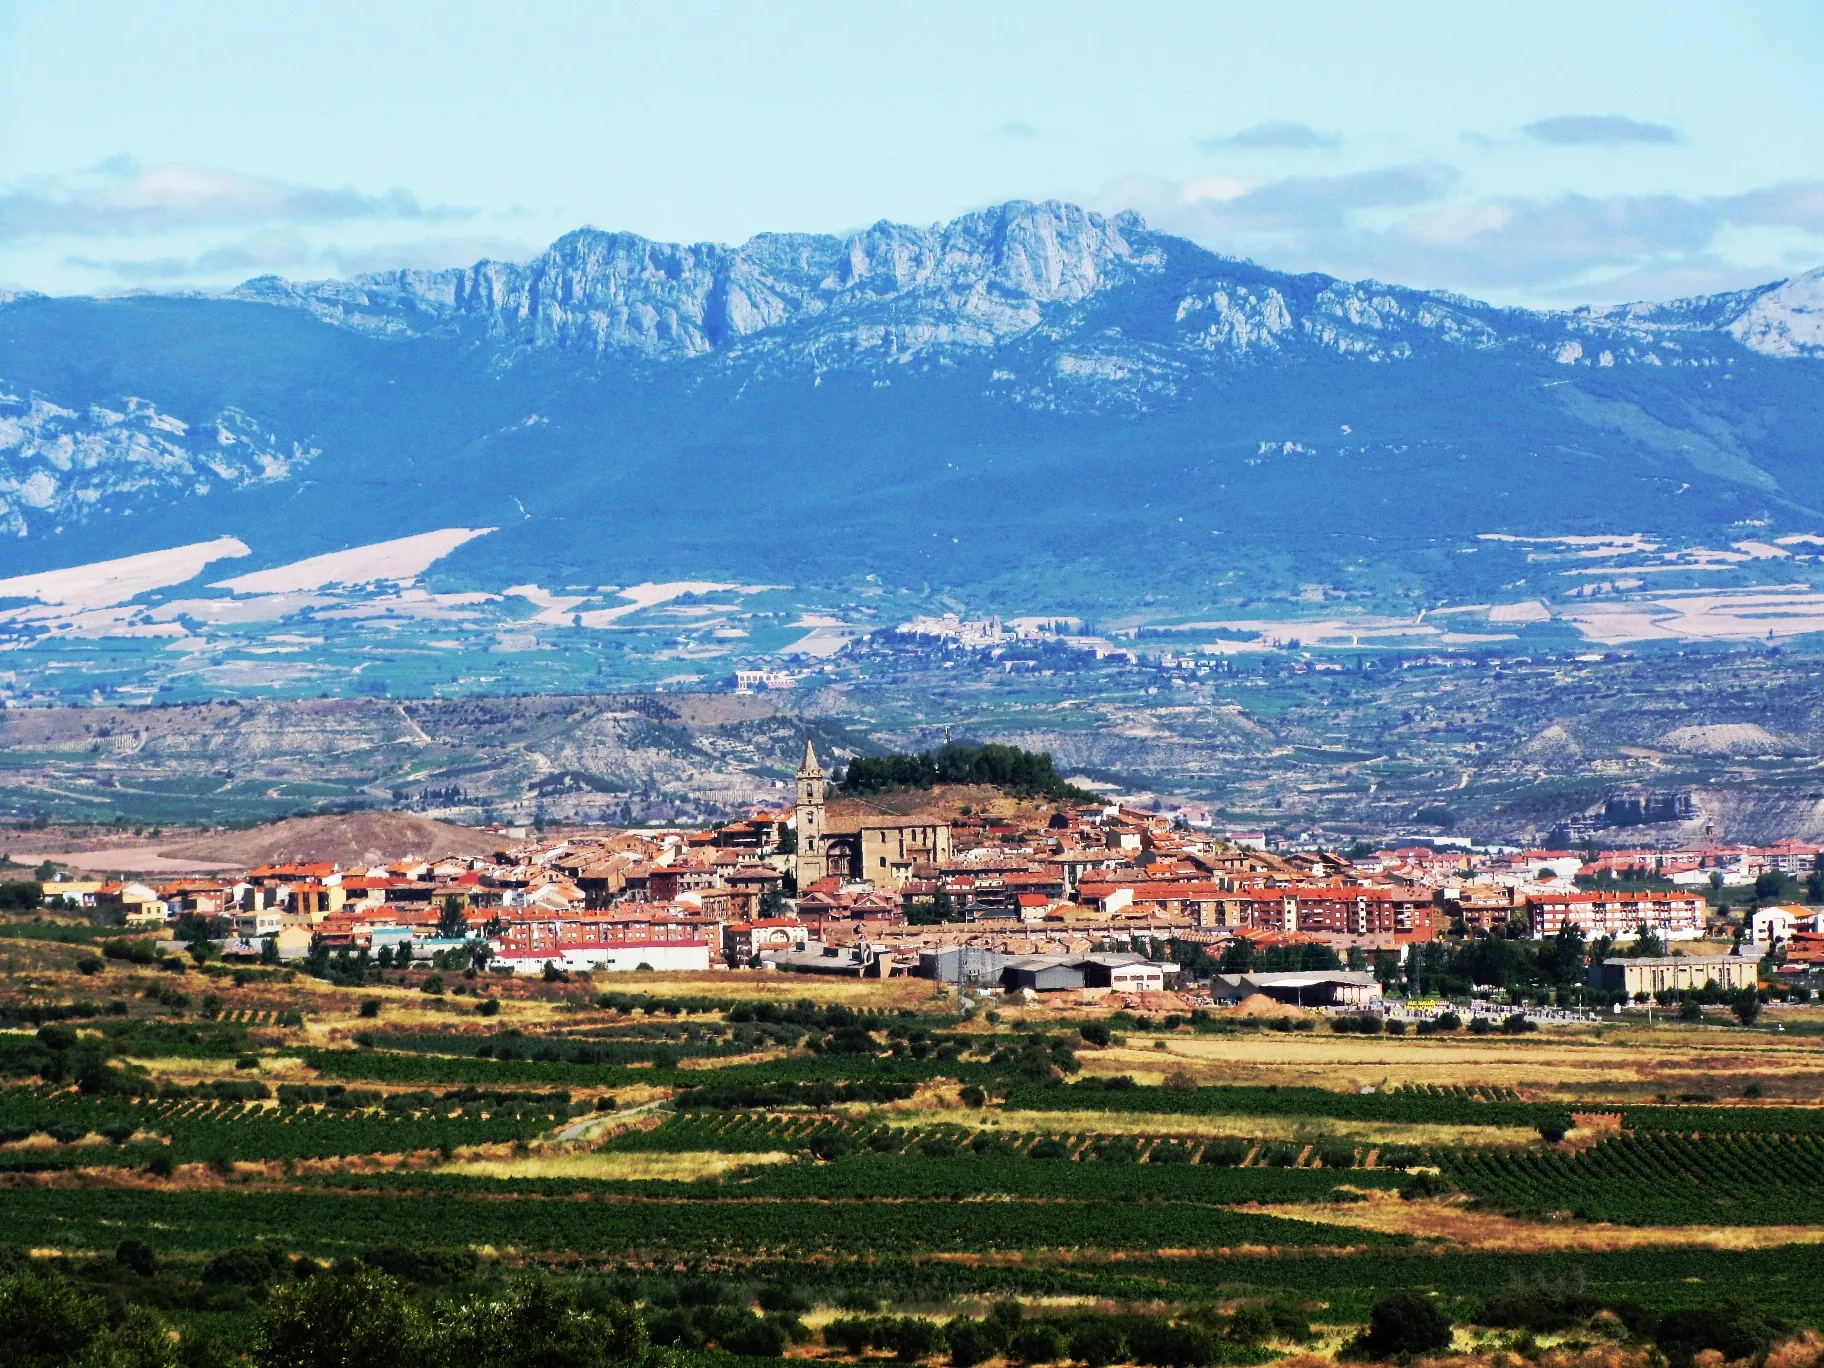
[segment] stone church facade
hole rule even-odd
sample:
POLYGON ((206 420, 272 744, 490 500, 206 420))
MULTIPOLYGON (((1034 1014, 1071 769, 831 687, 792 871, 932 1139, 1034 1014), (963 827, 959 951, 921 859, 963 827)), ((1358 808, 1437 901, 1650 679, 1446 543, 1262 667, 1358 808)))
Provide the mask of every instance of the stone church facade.
POLYGON ((804 759, 797 774, 796 834, 797 850, 795 870, 800 891, 819 879, 834 876, 848 882, 866 881, 878 888, 897 890, 913 877, 917 865, 940 865, 951 858, 951 832, 949 822, 928 816, 901 817, 873 811, 831 817, 827 810, 827 778, 815 754, 814 746, 807 740, 804 759))

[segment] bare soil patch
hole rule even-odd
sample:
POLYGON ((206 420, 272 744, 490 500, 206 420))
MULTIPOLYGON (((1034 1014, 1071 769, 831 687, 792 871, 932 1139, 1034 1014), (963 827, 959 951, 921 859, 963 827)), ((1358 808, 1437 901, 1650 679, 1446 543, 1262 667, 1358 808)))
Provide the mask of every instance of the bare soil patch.
POLYGON ((731 1154, 703 1151, 670 1153, 648 1152, 622 1153, 552 1153, 457 1161, 438 1167, 437 1172, 495 1178, 696 1181, 715 1177, 738 1168, 791 1162, 792 1154, 781 1152, 731 1154))
POLYGON ((244 831, 212 834, 160 851, 167 858, 218 861, 244 867, 290 861, 339 863, 346 866, 396 860, 409 854, 425 859, 486 856, 512 842, 501 836, 397 812, 360 812, 341 815, 289 819, 244 831))
POLYGON ((1288 1218, 1443 1240, 1467 1249, 1521 1253, 1560 1251, 1596 1252, 1649 1247, 1694 1246, 1721 1249, 1757 1249, 1797 1243, 1824 1244, 1824 1227, 1798 1225, 1745 1227, 1713 1226, 1669 1227, 1616 1225, 1575 1221, 1531 1222, 1466 1207, 1461 1199, 1408 1201, 1390 1194, 1373 1193, 1368 1201, 1343 1204, 1249 1204, 1240 1208, 1288 1218))

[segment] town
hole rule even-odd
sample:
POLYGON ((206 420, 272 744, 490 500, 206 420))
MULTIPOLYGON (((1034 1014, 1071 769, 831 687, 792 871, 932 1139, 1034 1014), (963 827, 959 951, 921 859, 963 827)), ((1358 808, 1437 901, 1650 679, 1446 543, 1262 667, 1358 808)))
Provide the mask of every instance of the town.
POLYGON ((1077 1006, 1105 995, 1172 995, 1166 1006, 1231 1007, 1255 997, 1301 1007, 1387 1011, 1391 1000, 1462 996, 1473 1007, 1580 1012, 1754 990, 1764 977, 1778 1000, 1809 1000, 1824 960, 1820 848, 1801 844, 1674 851, 1399 849, 1272 849, 1262 834, 1202 832, 1176 817, 1073 797, 1020 799, 974 788, 975 803, 944 800, 945 789, 848 795, 807 742, 792 801, 707 830, 583 829, 543 837, 507 836, 489 857, 401 858, 369 866, 300 862, 260 864, 237 876, 131 882, 57 877, 41 885, 46 904, 159 940, 168 951, 359 972, 453 967, 546 977, 621 971, 758 971, 862 978, 925 977, 967 993, 1077 1006), (1483 953, 1470 969, 1449 959, 1449 946, 1529 942, 1548 960, 1569 945, 1583 969, 1515 979, 1516 958, 1483 953))

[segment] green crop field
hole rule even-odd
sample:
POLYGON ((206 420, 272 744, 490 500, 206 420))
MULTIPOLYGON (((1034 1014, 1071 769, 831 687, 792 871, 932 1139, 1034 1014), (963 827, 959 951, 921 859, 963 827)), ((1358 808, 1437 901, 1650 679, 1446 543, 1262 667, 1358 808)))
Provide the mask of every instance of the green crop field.
MULTIPOLYGON (((429 1338, 459 1336, 478 1306, 585 1319, 632 1305, 675 1368, 763 1368, 785 1355, 940 1364, 1256 1365, 1298 1353, 1342 1354, 1378 1308, 1414 1293, 1454 1327, 1461 1354, 1613 1351, 1638 1368, 1712 1347, 1768 1346, 1816 1321, 1824 1296, 1824 1249, 1790 1229, 1824 1225, 1824 1110, 1802 1101, 1708 1103, 1501 1085, 1398 1081, 1366 1089, 1252 1082, 1241 1067, 1212 1082, 1159 1086, 1084 1068, 1086 1041, 1074 1023, 1001 1025, 924 1008, 824 1007, 813 1001, 578 992, 560 983, 453 1001, 251 971, 235 978, 112 945, 106 967, 0 996, 0 1278, 0 1301, 62 1287, 94 1300, 117 1340, 143 1311, 221 1359, 143 1368, 228 1368, 295 1301, 326 1317, 335 1288, 353 1289, 429 1338), (1610 1131, 1558 1141, 1582 1111, 1605 1113, 1610 1131), (1727 1227, 1745 1248, 1711 1247, 1727 1227)), ((1260 1035, 1205 1026, 1198 1049, 1260 1035)), ((75 958, 93 951, 44 937, 41 954, 75 958)))

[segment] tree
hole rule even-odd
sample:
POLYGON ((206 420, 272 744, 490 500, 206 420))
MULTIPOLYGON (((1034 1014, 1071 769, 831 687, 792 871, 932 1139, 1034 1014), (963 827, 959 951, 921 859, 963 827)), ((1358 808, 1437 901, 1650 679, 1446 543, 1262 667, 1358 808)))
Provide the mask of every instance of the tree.
POLYGON ((906 921, 911 925, 935 925, 963 920, 962 916, 953 899, 941 883, 930 900, 910 902, 905 907, 906 921))
POLYGON ((40 883, 29 880, 10 880, 0 884, 0 911, 11 912, 29 912, 38 909, 42 902, 42 889, 40 883))
POLYGON ((1107 1368, 1110 1364, 1122 1361, 1126 1354, 1125 1337, 1114 1318, 1099 1317, 1078 1328, 1070 1337, 1070 1354, 1090 1368, 1107 1368))
POLYGON ((938 784, 980 784, 997 786, 1020 797, 1045 797, 1072 802, 1095 803, 1098 796, 1067 783, 1057 774, 1051 755, 993 743, 977 746, 964 743, 949 743, 935 751, 879 757, 856 756, 850 761, 839 785, 846 794, 864 794, 904 788, 929 788, 938 784))
POLYGON ((763 920, 784 918, 790 914, 790 907, 782 891, 777 888, 768 888, 761 895, 758 905, 758 917, 763 920))
POLYGON ((1376 1357, 1432 1353, 1447 1349, 1453 1340, 1450 1320, 1432 1300, 1415 1292, 1401 1291, 1381 1300, 1371 1308, 1369 1328, 1361 1338, 1361 1346, 1376 1357))
POLYGON ((1375 951, 1372 971, 1378 981, 1385 987, 1395 986, 1401 981, 1402 971, 1398 954, 1392 951, 1375 951))
POLYGON ((226 936, 230 928, 225 918, 213 917, 190 911, 181 916, 172 932, 173 939, 190 943, 226 936))
POLYGON ((962 1318, 951 1322, 948 1328, 949 1361, 956 1368, 971 1368, 1001 1352, 1007 1342, 1004 1330, 991 1321, 962 1318))
POLYGON ((98 1299, 85 1296, 64 1280, 28 1272, 0 1281, 0 1339, 9 1368, 56 1368, 70 1362, 93 1344, 106 1328, 106 1306, 98 1299))
POLYGON ((1784 895, 1788 881, 1786 876, 1778 870, 1767 870, 1757 876, 1754 887, 1754 897, 1757 902, 1778 902, 1784 895))
POLYGON ((889 1318, 880 1324, 878 1337, 900 1362, 913 1362, 938 1352, 945 1346, 944 1328, 936 1322, 921 1317, 908 1317, 889 1318))
POLYGON ((1585 965, 1585 940, 1582 930, 1573 923, 1567 922, 1554 937, 1540 948, 1538 959, 1540 969, 1550 981, 1562 985, 1571 985, 1583 981, 1585 965))
POLYGON ((784 855, 793 855, 797 853, 797 835, 795 827, 781 823, 778 828, 778 834, 774 848, 774 853, 784 855))
POLYGON ((86 1295, 62 1278, 29 1272, 0 1281, 0 1360, 10 1368, 64 1368, 79 1364, 86 1368, 178 1368, 178 1352, 167 1327, 149 1311, 135 1306, 111 1321, 106 1302, 86 1295))
POLYGON ((142 1276, 154 1276, 158 1271, 159 1267, 155 1252, 145 1242, 135 1239, 127 1239, 117 1245, 115 1255, 116 1263, 142 1276))
POLYGON ((443 902, 436 932, 437 938, 449 940, 466 940, 469 935, 469 924, 460 899, 452 896, 443 902))
POLYGON ((633 1307, 616 1302, 585 1310, 579 1305, 575 1288, 538 1276, 514 1281, 503 1296, 470 1299, 445 1316, 436 1328, 437 1360, 451 1364, 487 1364, 491 1368, 609 1368, 613 1365, 638 1363, 647 1357, 650 1342, 643 1319, 633 1307))
POLYGON ((1730 1005, 1732 1011, 1742 1026, 1749 1027, 1754 1025, 1760 1014, 1762 1006, 1757 989, 1751 988, 1743 988, 1738 990, 1731 996, 1730 1005))
POLYGON ((1252 970, 1254 962, 1254 948, 1252 942, 1243 937, 1237 937, 1229 942, 1224 951, 1221 963, 1221 972, 1228 974, 1242 974, 1252 970))
POLYGON ((1038 1364, 1055 1362, 1065 1356, 1066 1347, 1063 1335, 1054 1324, 1043 1320, 1027 1322, 1013 1337, 1010 1346, 1012 1357, 1024 1363, 1038 1364))
POLYGON ((1670 1311, 1659 1320, 1654 1337, 1667 1360, 1674 1364, 1691 1364, 1697 1354, 1707 1349, 1719 1350, 1718 1356, 1726 1361, 1738 1361, 1763 1356, 1783 1327, 1769 1321, 1761 1310, 1749 1302, 1737 1300, 1721 1306, 1701 1307, 1670 1311))
POLYGON ((350 1276, 320 1277, 273 1289, 258 1325, 251 1357, 256 1368, 417 1368, 428 1359, 430 1329, 419 1310, 406 1299, 399 1283, 385 1274, 364 1269, 350 1276))

